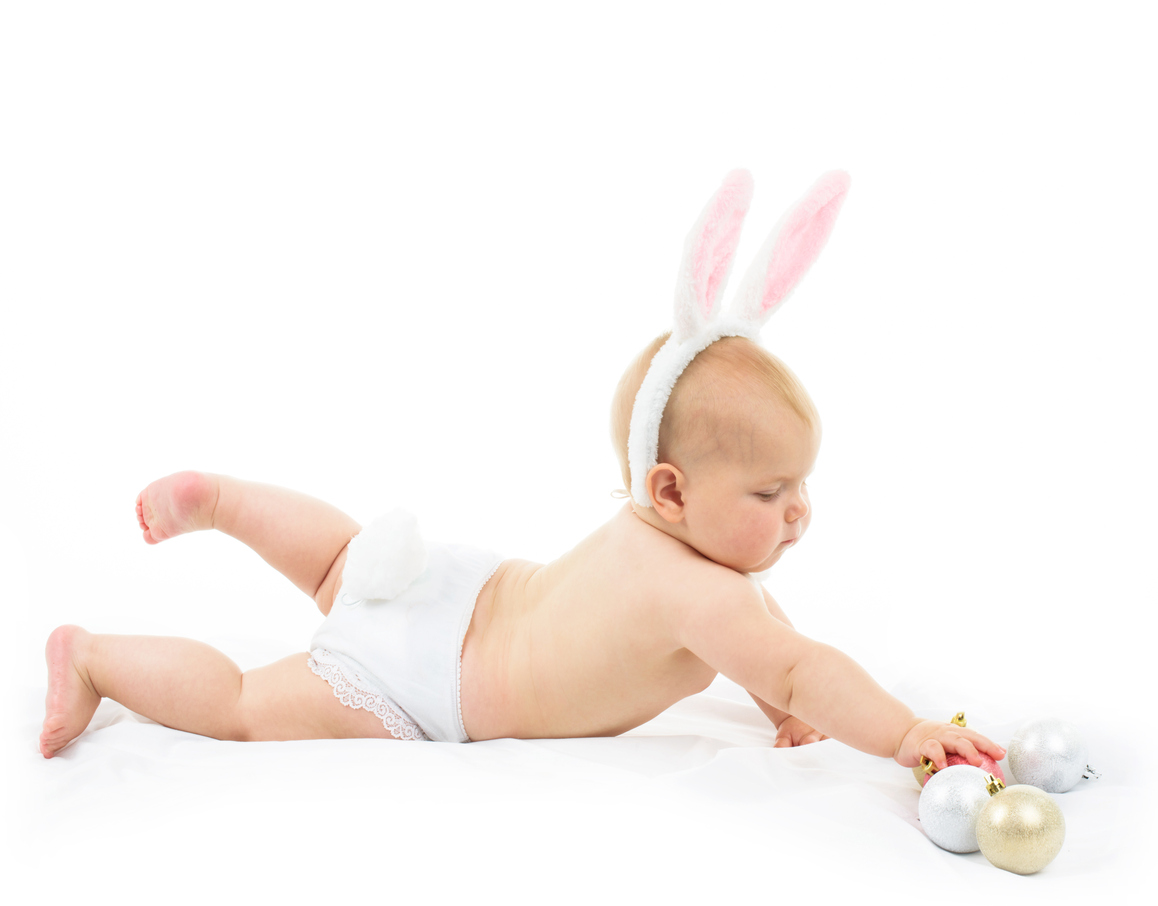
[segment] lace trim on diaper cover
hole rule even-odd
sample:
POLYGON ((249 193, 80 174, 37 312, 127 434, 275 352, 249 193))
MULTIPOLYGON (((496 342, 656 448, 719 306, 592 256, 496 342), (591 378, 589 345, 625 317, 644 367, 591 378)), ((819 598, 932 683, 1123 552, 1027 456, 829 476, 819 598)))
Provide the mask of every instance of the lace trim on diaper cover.
POLYGON ((336 696, 343 705, 356 709, 363 709, 369 711, 382 720, 384 726, 395 738, 405 740, 430 740, 423 730, 412 720, 387 696, 370 690, 361 676, 339 661, 326 649, 318 648, 312 651, 308 664, 311 670, 330 684, 336 696))

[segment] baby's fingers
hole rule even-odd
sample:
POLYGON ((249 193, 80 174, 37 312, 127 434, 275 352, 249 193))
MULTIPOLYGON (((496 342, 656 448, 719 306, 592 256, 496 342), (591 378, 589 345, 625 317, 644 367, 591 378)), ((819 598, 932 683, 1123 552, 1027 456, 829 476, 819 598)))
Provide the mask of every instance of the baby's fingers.
POLYGON ((954 742, 949 746, 956 754, 965 758, 971 765, 979 767, 982 765, 982 759, 977 749, 969 739, 962 735, 952 741, 954 742))
POLYGON ((963 757, 971 764, 975 766, 982 766, 982 757, 980 753, 990 756, 994 761, 999 761, 1006 756, 1005 750, 974 730, 960 729, 954 733, 954 739, 949 743, 948 748, 963 757))
POLYGON ((989 756, 995 761, 1000 761, 1005 755, 1005 750, 984 736, 972 730, 954 728, 952 734, 945 740, 944 745, 947 750, 964 758, 969 764, 979 767, 983 766, 983 757, 981 753, 989 756))
POLYGON ((1006 750, 981 734, 974 731, 962 731, 962 735, 967 737, 977 749, 994 759, 994 761, 999 761, 1004 758, 1006 754, 1006 750))
POLYGON ((940 742, 933 738, 929 738, 920 744, 917 754, 929 758, 935 765, 938 770, 944 769, 948 766, 946 753, 940 742))

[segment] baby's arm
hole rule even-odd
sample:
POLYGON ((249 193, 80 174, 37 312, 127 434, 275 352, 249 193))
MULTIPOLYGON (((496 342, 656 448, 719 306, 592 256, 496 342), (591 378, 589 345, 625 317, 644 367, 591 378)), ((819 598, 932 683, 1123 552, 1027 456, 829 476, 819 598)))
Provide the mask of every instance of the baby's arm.
POLYGON ((737 575, 737 582, 723 582, 711 593, 701 595, 685 611, 680 629, 683 645, 710 665, 779 711, 792 715, 824 733, 862 751, 894 759, 907 768, 917 765, 924 754, 940 768, 947 767, 946 753, 957 753, 979 766, 979 750, 999 760, 1005 753, 981 734, 949 724, 918 720, 908 707, 887 693, 853 660, 835 648, 804 637, 772 615, 747 580, 737 575))
MULTIPOLYGON (((808 744, 829 738, 824 734, 807 725, 804 721, 774 707, 749 690, 749 694, 760 709, 769 719, 777 729, 777 735, 774 747, 790 747, 808 744)), ((767 609, 772 616, 793 629, 795 627, 777 603, 763 586, 759 586, 767 609)))

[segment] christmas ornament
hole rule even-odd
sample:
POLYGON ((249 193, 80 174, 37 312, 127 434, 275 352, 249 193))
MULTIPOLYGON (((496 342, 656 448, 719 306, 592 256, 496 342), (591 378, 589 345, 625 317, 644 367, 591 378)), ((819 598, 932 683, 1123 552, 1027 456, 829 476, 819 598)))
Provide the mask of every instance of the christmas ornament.
POLYGON ((1081 779, 1099 776, 1087 765, 1087 748, 1074 724, 1054 718, 1047 718, 1026 723, 1016 732, 1007 748, 1008 763, 1018 783, 1030 785, 1051 793, 1060 793, 1070 790, 1081 779))
MULTIPOLYGON (((922 757, 920 765, 916 766, 912 769, 915 779, 923 788, 931 776, 938 771, 934 763, 926 757, 922 757)), ((987 773, 992 773, 1004 782, 1005 778, 1002 769, 991 757, 983 753, 979 753, 982 761, 980 769, 987 773)), ((965 757, 955 754, 947 755, 948 766, 966 765, 970 762, 965 757)), ((961 727, 966 727, 966 720, 963 712, 958 712, 949 722, 961 727)))
POLYGON ((1020 784, 1008 787, 992 775, 985 777, 990 798, 977 817, 975 832, 980 851, 996 867, 1018 874, 1030 874, 1041 870, 1053 860, 1062 847, 1065 835, 1065 822, 1061 810, 1048 794, 1035 786, 1020 784))
POLYGON ((979 846, 976 834, 976 824, 979 813, 990 801, 987 785, 987 773, 974 766, 963 764, 940 770, 929 778, 921 794, 918 806, 918 814, 922 827, 930 839, 941 848, 956 853, 976 852, 979 846))
MULTIPOLYGON (((913 772, 919 783, 924 787, 930 778, 940 771, 930 759, 923 758, 920 766, 914 768, 913 772)), ((984 753, 979 753, 982 763, 978 769, 987 774, 993 774, 1004 782, 1005 778, 1004 774, 998 763, 984 753)), ((955 754, 947 755, 948 766, 969 765, 969 761, 965 757, 955 754)))

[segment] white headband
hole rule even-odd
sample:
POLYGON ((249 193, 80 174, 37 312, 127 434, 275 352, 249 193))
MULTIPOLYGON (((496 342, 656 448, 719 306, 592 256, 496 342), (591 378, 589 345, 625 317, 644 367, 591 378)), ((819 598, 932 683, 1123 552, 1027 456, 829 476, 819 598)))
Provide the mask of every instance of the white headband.
POLYGON ((756 340, 764 323, 791 292, 823 249, 849 188, 849 176, 841 171, 826 172, 780 220, 753 261, 725 316, 719 302, 728 279, 744 219, 752 197, 753 181, 748 170, 738 169, 729 173, 687 236, 675 292, 674 323, 670 338, 653 358, 634 402, 629 431, 628 452, 632 497, 639 506, 652 507, 646 488, 646 476, 657 463, 660 421, 676 381, 695 356, 714 341, 734 335, 756 340))

